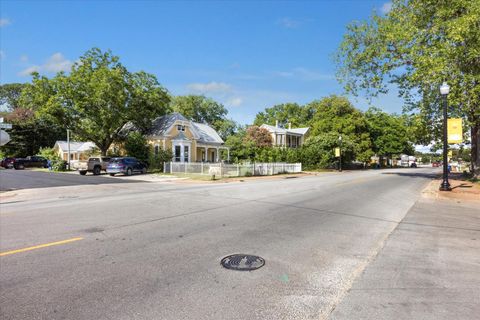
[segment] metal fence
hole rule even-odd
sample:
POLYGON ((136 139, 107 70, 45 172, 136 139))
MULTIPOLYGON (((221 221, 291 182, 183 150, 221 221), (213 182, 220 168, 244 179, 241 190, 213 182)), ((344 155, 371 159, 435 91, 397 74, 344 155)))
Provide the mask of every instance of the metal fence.
POLYGON ((208 163, 195 163, 167 162, 164 167, 164 172, 169 173, 197 174, 202 175, 209 175, 233 177, 238 176, 253 176, 272 175, 284 173, 298 173, 302 171, 302 163, 262 163, 240 164, 208 163))

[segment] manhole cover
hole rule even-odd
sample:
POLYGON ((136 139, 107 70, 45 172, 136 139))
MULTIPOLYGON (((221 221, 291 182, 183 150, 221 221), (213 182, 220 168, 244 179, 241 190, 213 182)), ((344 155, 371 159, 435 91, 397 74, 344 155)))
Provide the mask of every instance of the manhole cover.
POLYGON ((242 271, 248 271, 255 270, 265 265, 265 260, 260 257, 252 255, 240 254, 235 254, 226 257, 221 260, 221 265, 228 269, 242 271))

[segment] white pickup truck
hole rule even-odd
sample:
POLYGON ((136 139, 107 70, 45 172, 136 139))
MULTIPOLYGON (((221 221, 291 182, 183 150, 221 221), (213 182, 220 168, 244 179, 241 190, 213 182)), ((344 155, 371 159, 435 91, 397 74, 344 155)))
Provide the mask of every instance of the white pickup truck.
POLYGON ((110 157, 91 157, 86 161, 80 161, 73 163, 73 168, 78 171, 81 175, 86 175, 87 172, 92 172, 94 176, 95 175, 99 175, 102 171, 106 171, 106 169, 110 160, 110 157))

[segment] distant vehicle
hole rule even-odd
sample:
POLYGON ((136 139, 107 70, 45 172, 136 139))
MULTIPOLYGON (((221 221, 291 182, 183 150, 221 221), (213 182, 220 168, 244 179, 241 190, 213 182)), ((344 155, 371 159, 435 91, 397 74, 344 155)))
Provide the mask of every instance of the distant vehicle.
POLYGON ((7 158, 2 159, 0 163, 0 166, 5 168, 8 169, 13 168, 14 166, 15 158, 11 157, 7 157, 7 158))
POLYGON ((30 157, 22 158, 16 158, 14 164, 14 168, 18 170, 30 167, 44 168, 48 168, 48 160, 42 157, 38 156, 28 156, 30 157))
POLYGON ((440 167, 441 166, 441 162, 437 161, 433 162, 432 163, 432 167, 440 167))
POLYGON ((112 158, 109 163, 106 171, 112 176, 119 173, 122 173, 128 176, 132 175, 134 172, 138 172, 144 174, 147 172, 147 167, 144 163, 133 157, 124 157, 120 158, 112 158))
POLYGON ((80 175, 86 175, 87 172, 92 172, 94 176, 95 175, 99 175, 102 171, 106 171, 109 163, 111 159, 110 157, 91 157, 86 161, 79 161, 72 164, 73 169, 77 170, 78 171, 80 175))

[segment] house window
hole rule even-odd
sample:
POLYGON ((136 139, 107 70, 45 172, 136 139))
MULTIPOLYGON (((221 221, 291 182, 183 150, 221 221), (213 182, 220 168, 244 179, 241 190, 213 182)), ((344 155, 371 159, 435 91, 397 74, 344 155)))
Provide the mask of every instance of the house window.
POLYGON ((185 131, 185 126, 183 125, 177 125, 177 130, 180 131, 185 131))
POLYGON ((184 146, 184 162, 189 162, 189 148, 188 146, 184 146))
POLYGON ((155 145, 154 148, 154 155, 157 156, 158 156, 159 152, 159 145, 155 145))
POLYGON ((181 160, 181 146, 177 145, 176 147, 175 145, 175 162, 180 162, 181 160))

